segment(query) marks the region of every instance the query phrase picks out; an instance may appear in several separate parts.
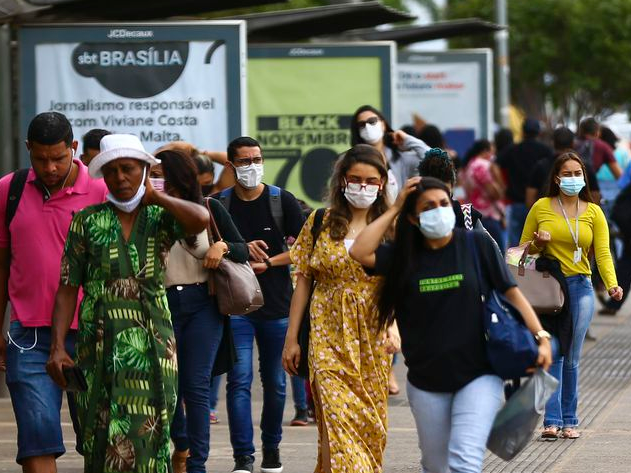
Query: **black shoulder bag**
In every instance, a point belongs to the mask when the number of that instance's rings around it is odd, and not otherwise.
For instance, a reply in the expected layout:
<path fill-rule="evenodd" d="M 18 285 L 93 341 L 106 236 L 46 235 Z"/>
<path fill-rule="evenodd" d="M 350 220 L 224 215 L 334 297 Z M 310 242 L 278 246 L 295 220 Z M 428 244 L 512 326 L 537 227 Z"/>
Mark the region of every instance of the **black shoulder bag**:
<path fill-rule="evenodd" d="M 297 368 L 297 375 L 305 379 L 309 379 L 309 369 L 308 358 L 310 327 L 310 305 L 315 286 L 315 279 L 312 279 L 310 294 L 302 320 L 298 336 L 298 341 L 300 348 L 300 359 Z M 314 218 L 314 223 L 311 229 L 312 239 L 312 250 L 314 249 L 317 241 L 320 234 L 323 220 L 326 209 L 322 208 L 316 211 Z"/>

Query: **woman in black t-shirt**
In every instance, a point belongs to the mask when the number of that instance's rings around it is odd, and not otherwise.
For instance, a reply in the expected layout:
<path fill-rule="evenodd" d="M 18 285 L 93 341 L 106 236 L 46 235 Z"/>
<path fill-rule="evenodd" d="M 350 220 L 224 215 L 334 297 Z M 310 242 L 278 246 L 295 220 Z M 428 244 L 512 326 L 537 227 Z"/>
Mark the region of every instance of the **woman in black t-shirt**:
<path fill-rule="evenodd" d="M 366 267 L 385 277 L 378 299 L 381 325 L 396 319 L 401 335 L 403 352 L 408 368 L 407 396 L 417 425 L 422 457 L 423 471 L 433 472 L 462 471 L 481 471 L 487 439 L 496 413 L 502 402 L 503 381 L 493 373 L 486 355 L 481 312 L 480 286 L 477 278 L 473 256 L 467 245 L 465 229 L 454 229 L 455 218 L 448 189 L 442 182 L 432 178 L 412 178 L 406 184 L 393 207 L 363 230 L 351 250 L 351 256 Z M 491 238 L 484 232 L 476 231 L 474 235 L 484 278 L 488 281 L 487 285 L 502 293 L 521 313 L 528 328 L 540 341 L 538 364 L 547 369 L 551 363 L 551 352 L 548 333 L 543 330 L 536 315 L 515 284 Z M 381 244 L 383 236 L 397 218 L 395 238 L 391 244 Z"/>

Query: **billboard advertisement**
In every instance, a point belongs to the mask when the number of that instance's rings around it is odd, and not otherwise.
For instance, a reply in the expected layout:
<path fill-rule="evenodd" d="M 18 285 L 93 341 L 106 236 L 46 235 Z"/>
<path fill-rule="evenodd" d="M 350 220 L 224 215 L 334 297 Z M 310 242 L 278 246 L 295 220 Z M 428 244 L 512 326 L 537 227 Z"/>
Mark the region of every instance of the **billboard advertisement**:
<path fill-rule="evenodd" d="M 359 106 L 369 104 L 381 110 L 389 120 L 393 117 L 392 89 L 393 85 L 392 70 L 396 52 L 392 42 L 369 43 L 250 46 L 248 52 L 248 133 L 261 143 L 265 160 L 265 182 L 285 188 L 313 207 L 320 206 L 333 164 L 339 154 L 350 147 L 350 124 L 352 115 Z"/>
<path fill-rule="evenodd" d="M 397 103 L 397 114 L 394 122 L 397 127 L 412 123 L 414 114 L 418 115 L 428 123 L 438 126 L 444 134 L 448 145 L 456 150 L 461 156 L 467 150 L 475 139 L 485 138 L 490 139 L 492 134 L 493 99 L 492 52 L 486 48 L 474 50 L 457 50 L 438 52 L 400 52 L 398 56 L 396 93 Z"/>
<path fill-rule="evenodd" d="M 22 27 L 19 32 L 20 56 L 20 136 L 25 137 L 28 124 L 35 114 L 46 111 L 56 111 L 68 116 L 73 126 L 77 139 L 91 129 L 100 128 L 119 133 L 131 133 L 139 136 L 147 150 L 151 151 L 168 142 L 176 140 L 190 141 L 201 149 L 224 150 L 231 138 L 241 134 L 245 115 L 245 23 L 241 21 L 210 22 L 110 24 L 106 25 L 43 25 Z M 28 161 L 24 151 L 20 162 L 24 166 Z"/>

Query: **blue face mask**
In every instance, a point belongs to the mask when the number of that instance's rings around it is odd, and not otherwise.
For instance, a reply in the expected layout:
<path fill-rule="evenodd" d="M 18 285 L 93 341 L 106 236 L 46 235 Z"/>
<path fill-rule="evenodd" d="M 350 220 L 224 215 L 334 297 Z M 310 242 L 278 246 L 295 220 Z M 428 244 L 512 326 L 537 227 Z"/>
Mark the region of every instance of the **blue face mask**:
<path fill-rule="evenodd" d="M 425 237 L 429 239 L 439 239 L 445 237 L 451 233 L 455 225 L 456 218 L 452 206 L 446 207 L 439 207 L 419 213 L 419 226 L 420 230 Z"/>
<path fill-rule="evenodd" d="M 581 190 L 585 187 L 585 181 L 582 175 L 575 177 L 561 177 L 559 186 L 561 191 L 568 196 L 575 196 L 579 194 Z"/>

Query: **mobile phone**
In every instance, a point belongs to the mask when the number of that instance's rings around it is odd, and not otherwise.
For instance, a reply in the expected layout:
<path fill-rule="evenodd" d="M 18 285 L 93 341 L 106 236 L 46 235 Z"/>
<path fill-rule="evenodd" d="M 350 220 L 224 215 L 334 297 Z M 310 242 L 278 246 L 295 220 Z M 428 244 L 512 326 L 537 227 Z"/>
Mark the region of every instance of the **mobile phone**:
<path fill-rule="evenodd" d="M 77 365 L 70 367 L 63 367 L 63 374 L 66 382 L 66 386 L 65 390 L 73 392 L 87 391 L 88 388 L 87 381 L 83 372 Z"/>

